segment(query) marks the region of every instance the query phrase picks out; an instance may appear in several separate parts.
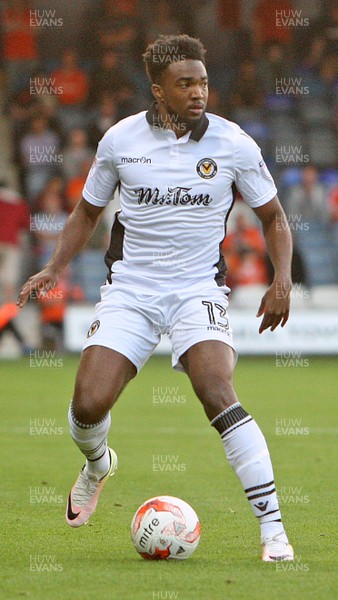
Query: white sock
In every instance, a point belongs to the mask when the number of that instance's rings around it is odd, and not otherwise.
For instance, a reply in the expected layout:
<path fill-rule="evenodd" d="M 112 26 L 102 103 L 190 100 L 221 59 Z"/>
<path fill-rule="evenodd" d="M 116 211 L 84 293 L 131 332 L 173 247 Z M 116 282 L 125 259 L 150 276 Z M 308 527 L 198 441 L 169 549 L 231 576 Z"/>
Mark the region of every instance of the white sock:
<path fill-rule="evenodd" d="M 81 424 L 73 414 L 72 402 L 69 409 L 68 417 L 71 435 L 74 441 L 80 450 L 86 457 L 86 470 L 90 476 L 99 479 L 105 475 L 108 471 L 110 466 L 110 457 L 107 445 L 107 436 L 111 422 L 111 418 L 109 412 L 102 420 L 95 424 Z"/>
<path fill-rule="evenodd" d="M 260 521 L 262 537 L 273 535 L 284 531 L 277 497 L 272 466 L 269 453 L 265 439 L 260 429 L 255 421 L 243 408 L 238 401 L 212 420 L 211 424 L 220 432 L 225 451 L 229 462 L 240 480 L 255 516 Z"/>

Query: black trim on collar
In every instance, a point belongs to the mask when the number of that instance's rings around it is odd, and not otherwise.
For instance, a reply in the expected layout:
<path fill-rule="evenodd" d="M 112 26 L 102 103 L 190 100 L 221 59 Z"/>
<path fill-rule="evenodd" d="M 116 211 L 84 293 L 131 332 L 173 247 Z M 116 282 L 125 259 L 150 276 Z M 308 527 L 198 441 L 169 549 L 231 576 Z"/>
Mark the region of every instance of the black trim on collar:
<path fill-rule="evenodd" d="M 209 120 L 204 113 L 200 120 L 198 121 L 196 125 L 191 131 L 189 139 L 198 142 L 202 138 L 205 133 L 207 129 L 209 124 Z M 163 128 L 163 123 L 160 117 L 157 108 L 157 104 L 155 100 L 150 106 L 146 114 L 146 119 L 150 126 L 159 128 Z"/>

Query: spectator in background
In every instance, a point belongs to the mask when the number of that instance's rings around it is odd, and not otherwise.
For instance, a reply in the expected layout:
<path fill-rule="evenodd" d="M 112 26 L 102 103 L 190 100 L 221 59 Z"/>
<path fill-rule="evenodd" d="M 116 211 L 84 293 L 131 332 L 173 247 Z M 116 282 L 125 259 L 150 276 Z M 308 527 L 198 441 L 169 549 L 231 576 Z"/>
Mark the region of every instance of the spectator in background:
<path fill-rule="evenodd" d="M 159 36 L 159 34 L 164 35 L 175 34 L 179 32 L 180 25 L 173 15 L 171 11 L 170 3 L 166 0 L 158 0 L 156 4 L 156 11 L 152 11 L 151 20 L 148 22 L 145 33 L 145 44 L 146 46 Z"/>
<path fill-rule="evenodd" d="M 66 201 L 64 185 L 64 178 L 60 175 L 56 175 L 49 179 L 46 185 L 41 194 L 37 198 L 33 208 L 33 214 L 41 211 L 44 196 L 47 194 L 53 194 L 57 195 L 61 199 L 63 208 L 66 209 L 67 204 Z"/>
<path fill-rule="evenodd" d="M 104 5 L 105 3 L 105 9 L 107 13 L 117 18 L 120 17 L 128 17 L 133 18 L 137 15 L 138 9 L 138 4 L 139 4 L 138 0 L 105 0 Z"/>
<path fill-rule="evenodd" d="M 336 248 L 338 248 L 338 186 L 336 186 L 330 191 L 329 198 L 330 215 L 331 221 L 333 242 Z M 336 277 L 336 281 L 338 284 L 338 262 L 336 258 L 335 263 Z"/>
<path fill-rule="evenodd" d="M 324 5 L 322 16 L 310 23 L 309 31 L 308 32 L 309 36 L 318 35 L 323 36 L 326 42 L 328 51 L 330 53 L 337 54 L 338 50 L 338 5 L 336 0 L 328 0 Z"/>
<path fill-rule="evenodd" d="M 327 42 L 324 36 L 318 33 L 309 41 L 309 46 L 305 49 L 305 53 L 304 57 L 301 62 L 300 60 L 295 70 L 300 74 L 304 74 L 302 75 L 311 74 L 318 75 L 319 71 L 320 65 L 327 51 Z"/>
<path fill-rule="evenodd" d="M 312 41 L 310 45 L 309 50 L 302 61 L 298 64 L 295 70 L 297 75 L 302 77 L 302 86 L 308 86 L 312 98 L 317 97 L 327 101 L 330 103 L 337 97 L 337 80 L 338 63 L 337 56 L 333 53 L 328 51 L 327 42 L 323 36 L 316 36 Z"/>
<path fill-rule="evenodd" d="M 54 83 L 55 88 L 60 90 L 58 97 L 59 105 L 58 116 L 65 132 L 70 128 L 84 126 L 86 114 L 85 107 L 89 89 L 89 84 L 88 77 L 84 70 L 78 64 L 78 57 L 77 52 L 73 49 L 68 48 L 63 51 L 62 56 L 62 62 L 60 67 L 52 72 L 51 77 Z"/>
<path fill-rule="evenodd" d="M 44 95 L 36 101 L 34 105 L 30 108 L 33 114 L 39 114 L 44 116 L 48 121 L 48 125 L 50 129 L 56 133 L 61 141 L 62 142 L 64 136 L 60 120 L 58 116 L 58 101 L 56 95 Z"/>
<path fill-rule="evenodd" d="M 11 333 L 13 336 L 21 346 L 24 352 L 28 348 L 25 344 L 24 339 L 14 322 L 14 320 L 18 313 L 17 306 L 15 302 L 8 302 L 0 306 L 0 343 L 2 338 L 5 333 Z"/>
<path fill-rule="evenodd" d="M 90 89 L 91 89 L 90 96 L 90 104 L 97 104 L 105 93 L 111 96 L 118 95 L 120 90 L 127 86 L 128 86 L 128 80 L 123 74 L 119 65 L 118 56 L 117 52 L 113 50 L 106 50 L 101 57 L 98 67 L 92 78 Z"/>
<path fill-rule="evenodd" d="M 264 97 L 262 90 L 262 85 L 258 73 L 255 61 L 248 58 L 241 63 L 238 74 L 233 84 L 233 91 L 230 97 L 231 104 L 230 108 L 232 119 L 236 122 L 243 128 L 245 132 L 254 137 L 255 141 L 262 149 L 265 152 L 269 143 L 270 135 L 269 129 L 264 122 L 262 116 L 262 112 Z"/>
<path fill-rule="evenodd" d="M 318 170 L 313 166 L 304 166 L 301 172 L 301 182 L 291 188 L 287 196 L 285 210 L 291 229 L 294 233 L 295 246 L 299 251 L 304 267 L 306 284 L 310 287 L 317 285 L 337 283 L 337 269 L 336 250 L 334 246 L 333 232 L 329 200 L 329 191 L 326 185 L 320 182 Z"/>
<path fill-rule="evenodd" d="M 276 91 L 277 81 L 282 81 L 286 78 L 292 76 L 293 71 L 291 62 L 288 55 L 286 47 L 283 43 L 273 40 L 267 44 L 261 57 L 258 61 L 258 72 L 261 85 L 260 88 L 266 95 L 275 95 Z"/>
<path fill-rule="evenodd" d="M 29 131 L 23 136 L 19 144 L 20 150 L 20 159 L 25 188 L 25 192 L 30 203 L 32 204 L 43 189 L 50 178 L 59 172 L 62 157 L 59 153 L 61 141 L 59 137 L 50 127 L 46 117 L 37 115 L 31 119 Z"/>
<path fill-rule="evenodd" d="M 251 224 L 247 219 L 245 215 L 240 213 L 236 218 L 234 231 L 227 236 L 222 245 L 222 250 L 228 268 L 227 275 L 227 280 L 231 289 L 239 285 L 248 285 L 267 284 L 268 280 L 268 276 L 266 264 L 266 251 L 264 239 L 259 229 Z"/>
<path fill-rule="evenodd" d="M 229 32 L 224 29 L 224 21 L 221 21 L 218 9 L 219 0 L 195 0 L 191 6 L 191 13 L 190 18 L 195 37 L 199 37 L 208 48 L 207 57 L 209 82 L 213 87 L 217 87 L 221 92 L 227 95 L 231 90 L 231 85 L 234 75 L 234 69 L 237 65 L 235 56 L 238 47 L 235 49 L 229 45 Z"/>
<path fill-rule="evenodd" d="M 257 67 L 255 62 L 249 58 L 246 59 L 240 64 L 238 74 L 233 85 L 233 92 L 231 98 L 232 105 L 236 108 L 247 108 L 255 110 L 259 110 L 262 106 L 263 102 L 262 85 L 257 71 Z"/>
<path fill-rule="evenodd" d="M 95 154 L 93 150 L 88 144 L 88 138 L 86 130 L 81 128 L 78 128 L 71 130 L 68 136 L 68 141 L 63 151 L 62 172 L 66 181 L 68 181 L 80 175 L 82 170 L 82 165 L 84 161 L 88 161 L 92 162 Z"/>
<path fill-rule="evenodd" d="M 55 97 L 51 95 L 43 95 L 38 97 L 34 95 L 30 96 L 27 90 L 27 97 L 25 92 L 12 101 L 9 107 L 9 113 L 11 129 L 11 138 L 14 152 L 12 158 L 19 170 L 20 185 L 22 189 L 28 197 L 26 190 L 25 173 L 26 170 L 21 151 L 21 140 L 30 133 L 31 124 L 35 117 L 39 118 L 44 117 L 48 123 L 48 130 L 55 134 L 58 141 L 57 146 L 61 146 L 62 136 L 61 126 L 56 115 L 57 101 Z M 54 166 L 57 166 L 57 161 L 61 162 L 62 158 L 58 157 Z M 37 163 L 38 159 L 31 159 Z M 42 164 L 42 157 L 39 162 Z M 30 98 L 29 103 L 26 98 Z M 32 203 L 35 198 L 31 198 Z"/>
<path fill-rule="evenodd" d="M 18 286 L 22 274 L 21 270 L 23 253 L 23 241 L 22 234 L 28 233 L 30 226 L 30 218 L 28 206 L 18 193 L 7 186 L 6 181 L 0 181 L 0 342 L 5 333 L 11 333 L 21 347 L 24 352 L 28 349 L 28 345 L 15 322 L 15 318 L 18 312 L 15 300 L 18 290 Z"/>
<path fill-rule="evenodd" d="M 55 288 L 46 292 L 36 294 L 40 308 L 42 343 L 42 348 L 48 350 L 55 350 L 60 353 L 64 351 L 64 343 L 63 339 L 64 327 L 64 319 L 67 306 L 71 301 L 75 301 L 79 302 L 84 300 L 84 296 L 82 288 L 77 285 L 73 285 L 71 279 L 70 267 L 68 266 L 63 272 Z"/>
<path fill-rule="evenodd" d="M 74 209 L 77 203 L 81 200 L 83 188 L 89 171 L 92 165 L 92 158 L 87 158 L 82 161 L 79 165 L 79 172 L 72 178 L 68 182 L 66 188 L 66 195 L 67 209 L 70 213 Z"/>
<path fill-rule="evenodd" d="M 18 170 L 18 174 L 19 176 L 21 189 L 24 189 L 23 172 L 23 168 L 20 149 L 20 141 L 27 131 L 27 123 L 29 123 L 29 117 L 30 113 L 29 108 L 21 103 L 18 99 L 13 99 L 8 108 L 8 113 L 10 122 L 11 134 L 11 139 L 13 148 L 13 152 L 10 158 L 15 164 Z"/>
<path fill-rule="evenodd" d="M 325 186 L 319 182 L 317 169 L 313 166 L 307 165 L 302 170 L 302 179 L 300 184 L 296 185 L 291 188 L 285 203 L 285 211 L 289 221 L 295 223 L 299 219 L 307 223 L 313 222 L 322 223 L 328 223 L 330 216 L 330 210 L 327 198 L 328 194 Z"/>
<path fill-rule="evenodd" d="M 104 94 L 102 97 L 94 114 L 88 129 L 89 141 L 91 147 L 95 149 L 106 131 L 117 122 L 118 118 L 117 113 L 118 108 L 115 100 L 113 96 Z"/>
<path fill-rule="evenodd" d="M 225 113 L 226 111 L 222 101 L 221 95 L 219 91 L 215 88 L 211 86 L 209 86 L 208 105 L 208 111 L 220 116 L 225 117 Z"/>
<path fill-rule="evenodd" d="M 273 41 L 278 41 L 289 46 L 292 42 L 292 27 L 287 26 L 288 15 L 292 16 L 293 4 L 288 0 L 259 0 L 252 11 L 252 35 L 254 52 L 257 57 L 262 56 L 265 45 Z M 287 24 L 283 25 L 283 20 Z"/>
<path fill-rule="evenodd" d="M 133 15 L 126 15 L 121 9 L 121 2 L 117 4 L 116 0 L 105 0 L 104 7 L 104 12 L 98 26 L 98 38 L 99 46 L 103 52 L 110 49 L 118 53 L 120 59 L 124 59 L 132 63 L 136 56 L 138 42 L 137 17 L 137 2 L 134 3 Z"/>
<path fill-rule="evenodd" d="M 22 243 L 21 232 L 28 232 L 30 227 L 30 216 L 28 207 L 26 203 L 19 194 L 7 186 L 6 182 L 0 180 L 0 302 L 13 302 L 17 293 L 21 272 Z"/>
<path fill-rule="evenodd" d="M 131 115 L 136 113 L 142 110 L 146 110 L 149 106 L 150 99 L 146 96 L 144 96 L 138 87 L 130 84 L 120 90 L 116 97 L 117 106 L 118 110 L 118 116 L 117 120 L 120 120 Z"/>
<path fill-rule="evenodd" d="M 39 264 L 41 269 L 47 263 L 54 249 L 58 237 L 64 226 L 68 216 L 63 207 L 63 198 L 61 194 L 54 185 L 47 185 L 42 194 L 39 200 L 38 211 L 32 217 L 32 223 L 31 228 L 34 234 L 35 240 L 35 245 Z"/>
<path fill-rule="evenodd" d="M 8 7 L 3 10 L 2 17 L 3 39 L 3 54 L 6 77 L 6 82 L 7 96 L 15 94 L 21 91 L 26 85 L 33 70 L 37 68 L 39 59 L 38 54 L 38 48 L 36 38 L 37 28 L 30 25 L 31 17 L 28 3 L 24 0 L 11 0 Z"/>
<path fill-rule="evenodd" d="M 323 59 L 320 65 L 319 73 L 319 77 L 321 85 L 320 96 L 324 99 L 329 103 L 337 99 L 338 95 L 338 59 L 336 55 L 332 54 L 327 54 Z"/>
<path fill-rule="evenodd" d="M 105 0 L 104 7 L 104 12 L 98 23 L 97 28 L 98 42 L 99 48 L 102 53 L 111 50 L 117 53 L 119 66 L 124 78 L 130 84 L 137 86 L 138 91 L 144 94 L 148 94 L 148 83 L 139 59 L 140 48 L 144 48 L 144 41 L 142 37 L 142 29 L 138 14 L 138 1 L 136 0 L 132 3 L 116 2 L 116 0 Z M 128 6 L 129 14 L 125 14 Z"/>
<path fill-rule="evenodd" d="M 30 102 L 23 103 L 24 107 L 26 110 L 26 121 L 24 124 L 27 130 L 27 124 L 33 117 L 45 117 L 48 122 L 48 127 L 58 135 L 61 140 L 63 134 L 60 121 L 57 115 L 58 105 L 57 97 L 50 92 L 38 96 L 29 94 Z M 20 104 L 22 107 L 22 94 L 20 97 Z"/>
<path fill-rule="evenodd" d="M 338 242 L 338 187 L 336 186 L 330 191 L 329 198 L 329 204 L 332 222 L 337 226 L 337 244 Z"/>
<path fill-rule="evenodd" d="M 225 47 L 227 63 L 229 62 L 233 64 L 236 68 L 241 61 L 246 57 L 252 54 L 252 45 L 250 33 L 242 24 L 242 8 L 241 3 L 237 0 L 218 0 L 217 7 L 218 23 L 222 32 L 224 32 L 226 41 L 226 47 Z"/>

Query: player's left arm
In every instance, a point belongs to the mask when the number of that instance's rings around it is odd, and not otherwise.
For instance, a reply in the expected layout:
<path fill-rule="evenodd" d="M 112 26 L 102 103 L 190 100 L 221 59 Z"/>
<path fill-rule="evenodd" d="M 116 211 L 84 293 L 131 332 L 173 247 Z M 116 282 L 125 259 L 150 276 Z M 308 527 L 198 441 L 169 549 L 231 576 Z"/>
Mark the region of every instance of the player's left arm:
<path fill-rule="evenodd" d="M 292 285 L 291 274 L 292 246 L 292 238 L 291 233 L 284 210 L 281 206 L 277 196 L 275 196 L 272 200 L 262 206 L 253 209 L 256 214 L 261 221 L 268 254 L 274 267 L 274 278 L 272 283 L 263 297 L 256 317 L 264 316 L 259 329 L 259 334 L 269 328 L 272 332 L 280 323 L 283 328 L 288 319 L 290 307 L 290 294 Z"/>

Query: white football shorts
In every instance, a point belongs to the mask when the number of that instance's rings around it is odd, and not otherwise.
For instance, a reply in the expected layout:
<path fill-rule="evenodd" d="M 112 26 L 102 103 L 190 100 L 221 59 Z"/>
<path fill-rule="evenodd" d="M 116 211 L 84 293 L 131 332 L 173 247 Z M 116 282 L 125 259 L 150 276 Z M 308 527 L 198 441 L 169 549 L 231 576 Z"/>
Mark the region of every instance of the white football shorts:
<path fill-rule="evenodd" d="M 234 349 L 232 333 L 227 312 L 229 287 L 218 287 L 216 283 L 204 287 L 194 285 L 173 291 L 154 291 L 118 283 L 106 284 L 101 287 L 101 301 L 96 305 L 94 317 L 89 329 L 83 350 L 94 345 L 104 346 L 125 355 L 139 371 L 151 355 L 160 341 L 162 334 L 168 334 L 172 347 L 172 367 L 180 371 L 185 371 L 179 359 L 190 347 L 199 342 L 209 340 L 220 340 Z"/>

